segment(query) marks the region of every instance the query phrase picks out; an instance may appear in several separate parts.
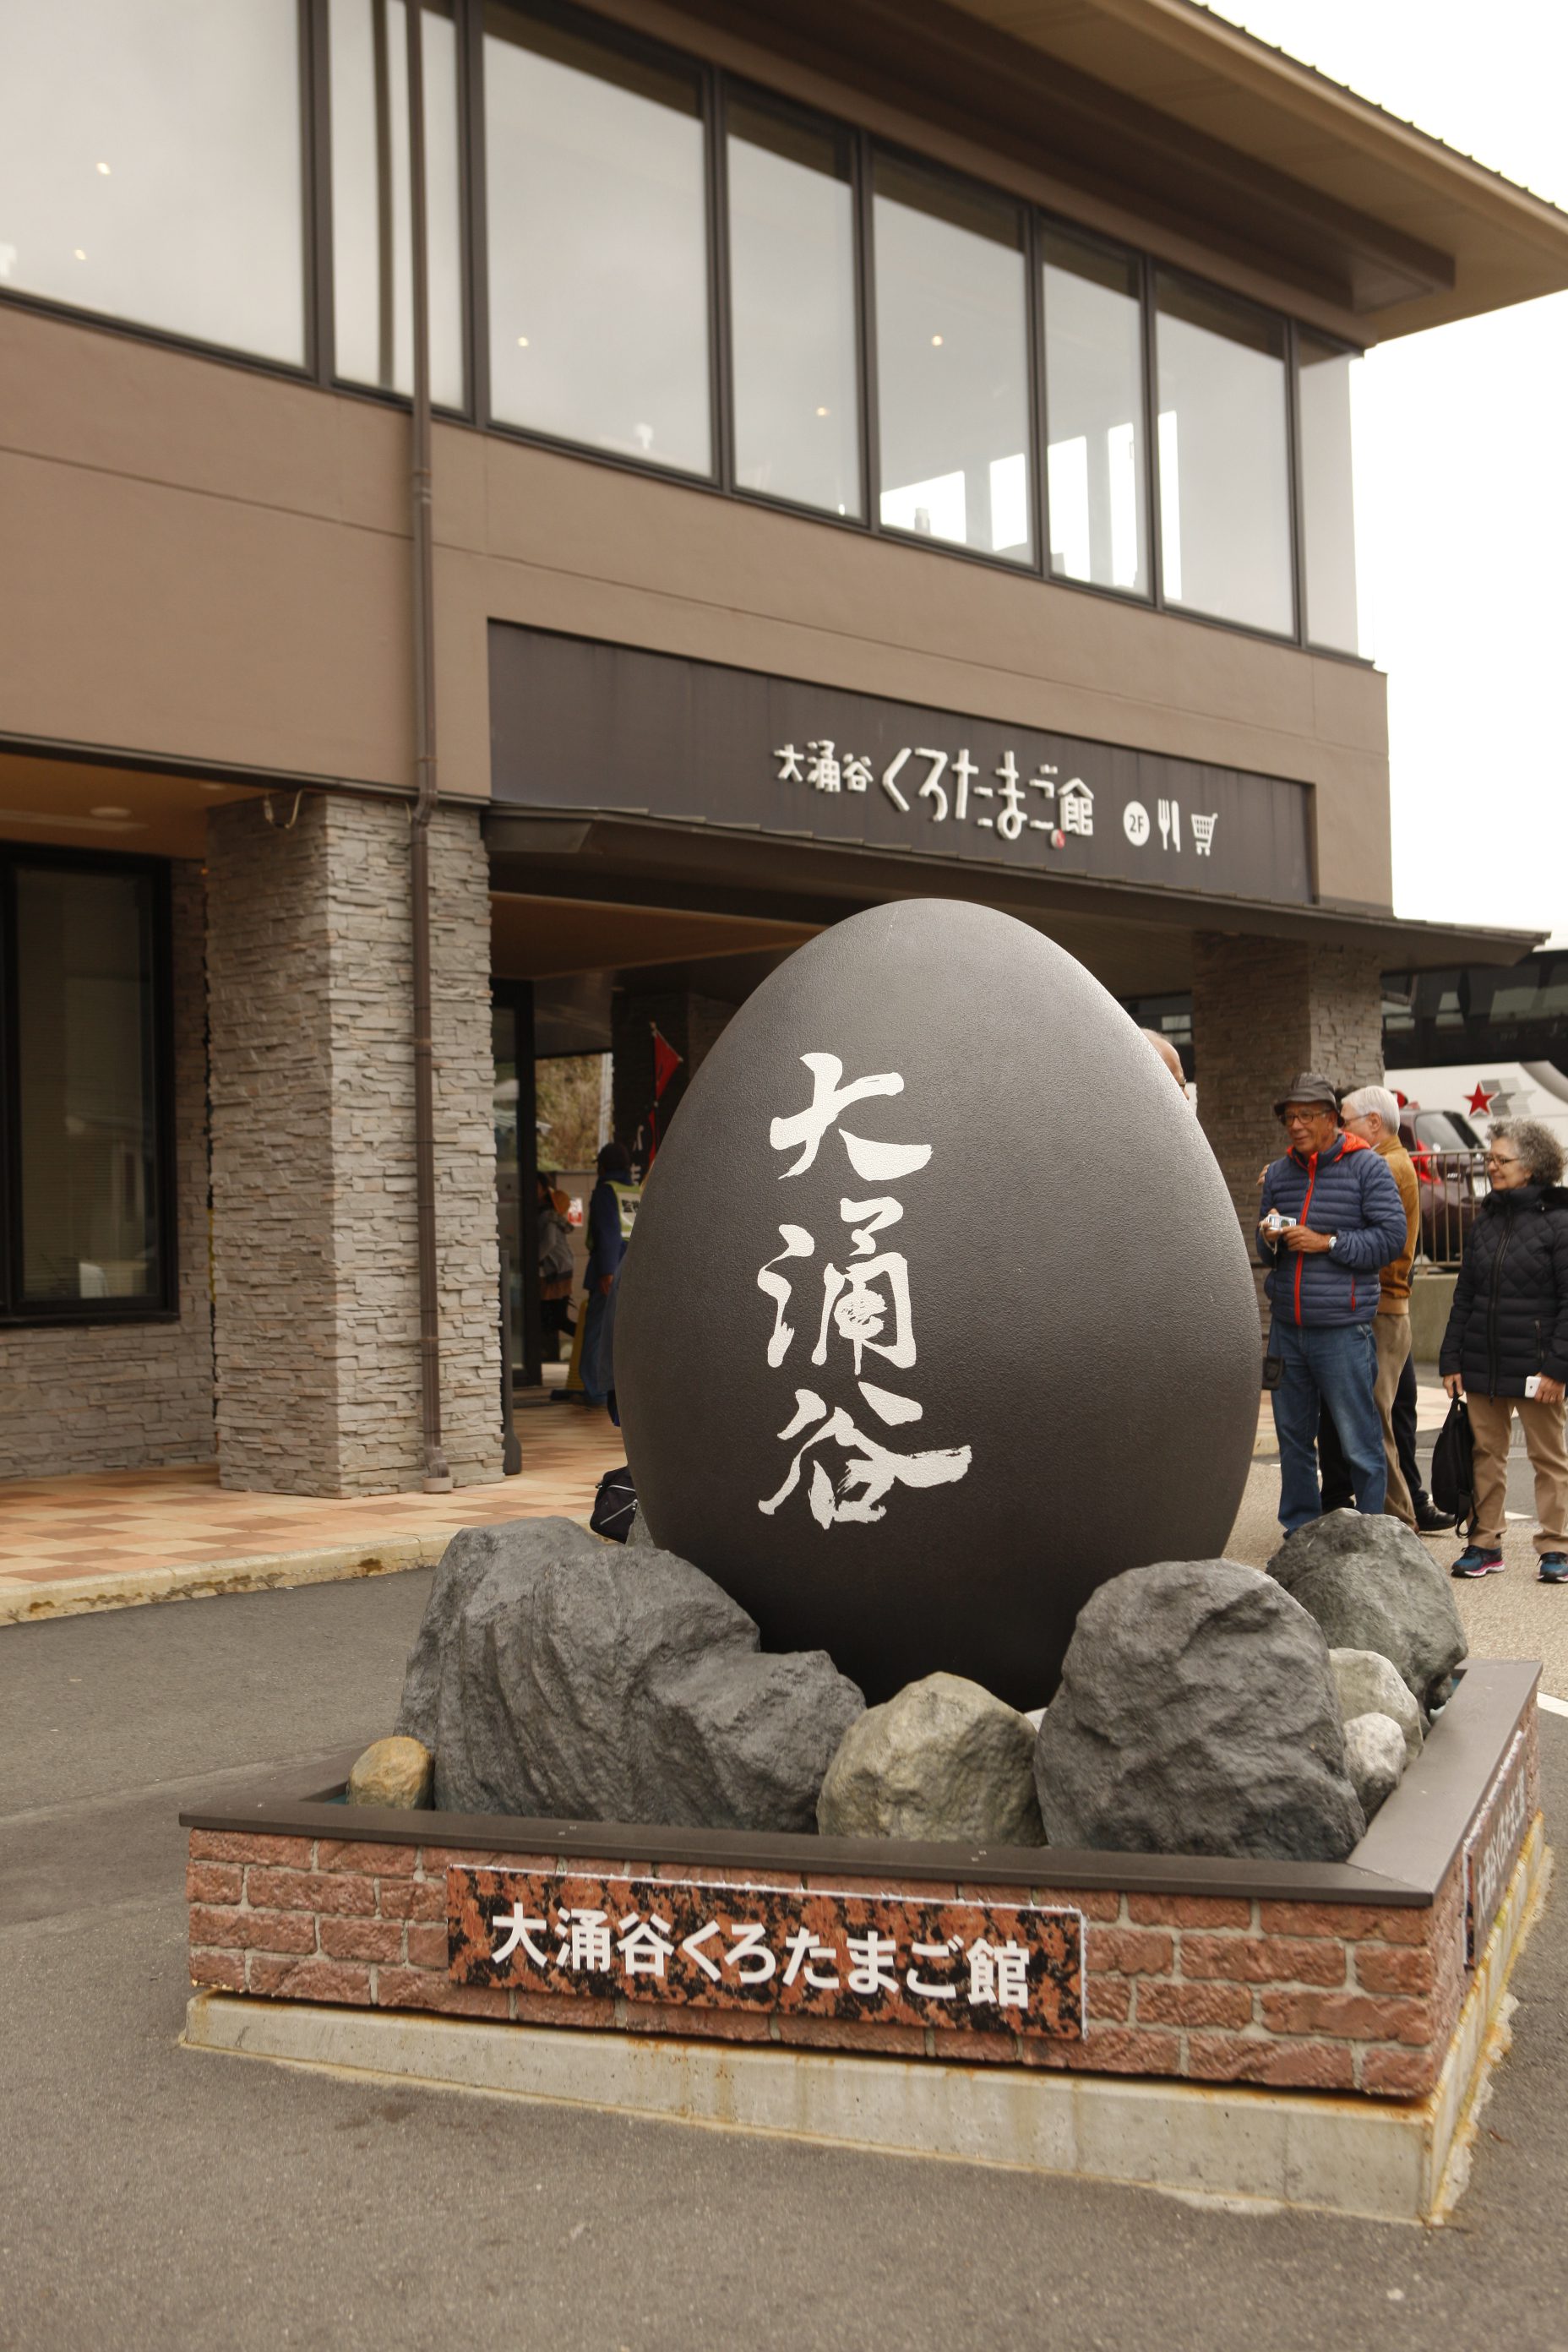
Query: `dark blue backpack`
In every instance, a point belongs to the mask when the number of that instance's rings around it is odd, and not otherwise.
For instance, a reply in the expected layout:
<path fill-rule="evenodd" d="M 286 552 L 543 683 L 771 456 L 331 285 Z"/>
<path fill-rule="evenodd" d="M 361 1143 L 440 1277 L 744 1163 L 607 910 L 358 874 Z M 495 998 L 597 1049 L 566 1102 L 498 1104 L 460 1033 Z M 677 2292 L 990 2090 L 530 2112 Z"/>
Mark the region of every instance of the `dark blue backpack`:
<path fill-rule="evenodd" d="M 1456 1514 L 1458 1533 L 1468 1538 L 1473 1533 L 1477 1516 L 1473 1460 L 1474 1439 L 1464 1398 L 1454 1398 L 1434 1447 L 1430 1484 L 1431 1496 L 1438 1510 Z"/>

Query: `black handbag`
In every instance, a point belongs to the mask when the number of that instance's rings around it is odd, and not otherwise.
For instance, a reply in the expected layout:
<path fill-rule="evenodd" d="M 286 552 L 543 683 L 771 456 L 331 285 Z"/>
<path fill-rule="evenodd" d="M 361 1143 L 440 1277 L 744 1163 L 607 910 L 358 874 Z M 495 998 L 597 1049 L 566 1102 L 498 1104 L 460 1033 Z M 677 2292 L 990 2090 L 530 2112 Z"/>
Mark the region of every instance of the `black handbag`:
<path fill-rule="evenodd" d="M 1455 1514 L 1459 1534 L 1468 1538 L 1474 1531 L 1477 1515 L 1473 1461 L 1474 1441 L 1466 1402 L 1461 1397 L 1451 1400 L 1447 1418 L 1433 1447 L 1430 1489 L 1433 1502 L 1440 1511 Z"/>
<path fill-rule="evenodd" d="M 636 1492 L 627 1465 L 605 1473 L 599 1482 L 590 1520 L 592 1530 L 605 1538 L 625 1543 L 637 1510 Z"/>

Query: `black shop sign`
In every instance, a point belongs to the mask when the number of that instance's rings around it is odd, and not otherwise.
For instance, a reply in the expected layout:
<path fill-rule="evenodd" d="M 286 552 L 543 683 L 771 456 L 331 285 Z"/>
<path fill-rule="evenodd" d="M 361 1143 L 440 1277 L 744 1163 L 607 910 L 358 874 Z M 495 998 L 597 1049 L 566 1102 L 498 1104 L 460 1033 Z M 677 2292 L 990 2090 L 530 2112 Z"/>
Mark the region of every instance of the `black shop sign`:
<path fill-rule="evenodd" d="M 493 801 L 502 805 L 654 820 L 941 860 L 1279 904 L 1310 903 L 1309 789 L 1289 781 L 639 649 L 492 623 L 489 634 Z"/>

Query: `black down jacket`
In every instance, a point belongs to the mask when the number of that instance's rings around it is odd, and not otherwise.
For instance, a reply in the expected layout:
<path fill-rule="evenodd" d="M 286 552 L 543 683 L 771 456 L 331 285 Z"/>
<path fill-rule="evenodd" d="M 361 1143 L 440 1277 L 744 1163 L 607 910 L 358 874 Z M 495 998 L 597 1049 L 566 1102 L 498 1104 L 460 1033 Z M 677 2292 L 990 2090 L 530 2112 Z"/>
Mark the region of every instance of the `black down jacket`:
<path fill-rule="evenodd" d="M 1464 1255 L 1439 1359 L 1441 1374 L 1461 1373 L 1466 1388 L 1484 1395 L 1522 1397 L 1527 1377 L 1540 1373 L 1568 1381 L 1568 1190 L 1531 1184 L 1491 1193 L 1477 1215 Z"/>

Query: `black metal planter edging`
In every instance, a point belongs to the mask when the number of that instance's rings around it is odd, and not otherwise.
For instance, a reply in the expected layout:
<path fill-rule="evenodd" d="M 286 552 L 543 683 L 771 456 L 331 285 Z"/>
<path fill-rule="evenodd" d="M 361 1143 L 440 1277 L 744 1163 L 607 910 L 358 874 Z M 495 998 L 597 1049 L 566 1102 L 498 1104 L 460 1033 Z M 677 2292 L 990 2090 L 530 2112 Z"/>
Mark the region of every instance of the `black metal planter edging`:
<path fill-rule="evenodd" d="M 345 1778 L 322 1789 L 318 1771 L 216 1806 L 182 1811 L 181 1826 L 204 1831 L 423 1846 L 748 1870 L 773 1876 L 836 1870 L 858 1879 L 926 1878 L 974 1885 L 1012 1885 L 1412 1908 L 1431 1906 L 1521 1720 L 1534 1705 L 1541 1669 L 1533 1661 L 1471 1661 L 1425 1748 L 1343 1864 L 1047 1848 L 823 1838 L 813 1835 L 344 1806 Z"/>

